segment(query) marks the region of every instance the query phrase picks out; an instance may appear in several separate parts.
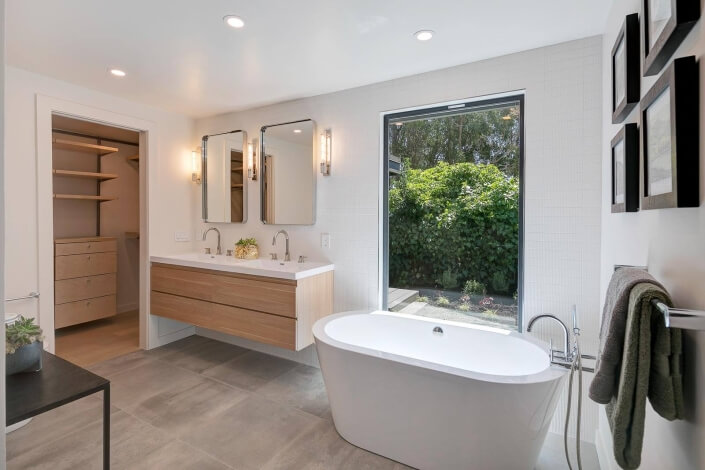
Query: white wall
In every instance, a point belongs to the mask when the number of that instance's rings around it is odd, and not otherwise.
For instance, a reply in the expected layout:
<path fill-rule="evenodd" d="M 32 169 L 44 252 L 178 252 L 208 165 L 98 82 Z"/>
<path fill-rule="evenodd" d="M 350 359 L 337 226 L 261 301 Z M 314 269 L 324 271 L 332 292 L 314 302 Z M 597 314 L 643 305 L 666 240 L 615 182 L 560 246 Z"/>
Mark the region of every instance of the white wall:
<path fill-rule="evenodd" d="M 0 0 L 0 109 L 4 108 L 5 98 L 5 0 Z M 4 178 L 4 150 L 3 145 L 5 141 L 5 124 L 4 115 L 0 113 L 0 212 L 5 213 Z M 5 429 L 6 417 L 5 406 L 0 406 L 0 470 L 6 469 Z M 0 266 L 4 266 L 5 259 L 4 238 L 4 231 L 5 221 L 4 217 L 0 217 Z M 0 404 L 5 404 L 5 361 L 0 361 Z M 4 271 L 0 269 L 0 299 L 5 299 L 4 277 Z M 3 322 L 0 328 L 0 350 L 5 350 L 5 327 Z M 4 302 L 0 302 L 0 317 L 4 318 Z"/>
<path fill-rule="evenodd" d="M 331 173 L 330 177 L 317 176 L 317 225 L 309 227 L 284 226 L 290 232 L 292 259 L 304 254 L 312 260 L 329 260 L 335 263 L 335 311 L 378 308 L 378 205 L 380 166 L 380 112 L 525 89 L 526 147 L 525 277 L 524 318 L 550 311 L 568 321 L 571 304 L 577 304 L 582 314 L 584 352 L 595 352 L 600 309 L 599 294 L 601 153 L 602 37 L 594 37 L 363 87 L 200 120 L 196 122 L 198 136 L 242 128 L 251 138 L 258 138 L 260 126 L 308 118 L 315 120 L 319 129 L 332 128 L 333 144 Z M 245 225 L 216 224 L 223 233 L 224 246 L 230 246 L 241 237 L 255 236 L 266 255 L 271 245 L 271 236 L 281 226 L 265 226 L 259 220 L 259 180 L 250 184 L 249 219 Z M 593 436 L 596 425 L 596 408 L 587 403 L 582 436 Z M 321 233 L 331 233 L 331 248 L 326 250 L 320 248 Z M 538 328 L 540 334 L 557 331 L 544 324 Z M 561 426 L 557 422 L 552 429 L 560 433 Z M 202 227 L 198 213 L 194 219 Z"/>
<path fill-rule="evenodd" d="M 4 144 L 6 172 L 4 176 L 5 190 L 11 203 L 7 205 L 5 213 L 5 287 L 7 296 L 20 296 L 38 288 L 38 266 L 46 261 L 38 258 L 37 195 L 36 100 L 38 94 L 134 118 L 153 123 L 156 136 L 155 161 L 149 176 L 150 195 L 149 206 L 150 222 L 149 245 L 153 251 L 172 253 L 190 251 L 193 243 L 179 243 L 174 241 L 174 230 L 191 232 L 196 214 L 194 196 L 195 189 L 190 180 L 191 163 L 190 152 L 194 146 L 193 120 L 189 118 L 125 100 L 9 66 L 6 74 L 5 129 L 7 138 Z M 158 335 L 166 337 L 175 334 L 193 332 L 193 328 L 164 319 L 158 319 Z M 37 302 L 32 300 L 13 304 L 11 308 L 27 315 L 37 316 Z"/>
<path fill-rule="evenodd" d="M 611 50 L 625 15 L 640 12 L 640 0 L 617 0 L 614 4 L 607 23 L 603 46 L 603 93 L 602 182 L 602 219 L 601 298 L 604 296 L 614 264 L 647 265 L 651 273 L 668 288 L 677 306 L 700 309 L 705 309 L 705 244 L 702 237 L 705 232 L 705 205 L 698 208 L 653 210 L 627 214 L 610 214 L 611 159 L 610 142 L 621 126 L 611 124 L 610 81 Z M 677 469 L 705 468 L 705 400 L 705 332 L 687 332 L 684 341 L 686 421 L 668 422 L 659 417 L 647 404 L 646 428 L 641 468 L 648 469 L 672 468 Z M 694 55 L 701 61 L 700 76 L 701 84 L 705 73 L 702 66 L 702 56 L 705 51 L 705 36 L 701 19 L 672 57 Z M 701 85 L 700 100 L 700 186 L 701 202 L 705 191 L 705 167 L 702 163 L 705 152 L 705 94 Z M 612 458 L 609 428 L 604 418 L 600 420 L 599 441 L 609 447 L 600 456 Z M 641 96 L 645 94 L 661 74 L 641 79 Z M 634 110 L 624 122 L 638 122 L 638 110 Z"/>

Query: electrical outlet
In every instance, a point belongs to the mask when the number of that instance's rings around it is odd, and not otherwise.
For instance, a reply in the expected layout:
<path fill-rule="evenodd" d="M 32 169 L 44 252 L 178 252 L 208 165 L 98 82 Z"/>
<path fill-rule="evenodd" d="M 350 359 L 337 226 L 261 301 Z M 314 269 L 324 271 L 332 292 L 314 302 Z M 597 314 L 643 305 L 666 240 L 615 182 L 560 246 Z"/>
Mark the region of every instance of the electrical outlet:
<path fill-rule="evenodd" d="M 186 242 L 190 241 L 190 237 L 188 233 L 189 232 L 181 231 L 175 231 L 174 233 L 174 237 L 175 241 L 180 242 Z"/>
<path fill-rule="evenodd" d="M 326 249 L 330 248 L 331 244 L 330 235 L 329 233 L 321 233 L 321 248 L 326 248 Z"/>

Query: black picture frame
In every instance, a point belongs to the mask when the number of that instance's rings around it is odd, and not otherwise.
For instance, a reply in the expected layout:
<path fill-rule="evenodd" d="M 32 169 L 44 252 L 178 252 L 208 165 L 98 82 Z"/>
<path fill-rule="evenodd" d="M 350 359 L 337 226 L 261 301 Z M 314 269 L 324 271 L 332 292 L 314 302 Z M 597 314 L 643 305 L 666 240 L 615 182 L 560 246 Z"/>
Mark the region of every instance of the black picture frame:
<path fill-rule="evenodd" d="M 636 212 L 639 210 L 639 132 L 637 124 L 630 123 L 623 126 L 611 142 L 611 172 L 612 176 L 611 205 L 611 213 Z M 617 161 L 619 158 L 617 147 L 622 142 L 622 170 L 621 175 L 617 170 Z M 622 200 L 618 200 L 617 189 L 617 185 L 620 180 L 624 191 Z"/>
<path fill-rule="evenodd" d="M 675 59 L 644 97 L 640 105 L 641 125 L 641 148 L 642 190 L 641 207 L 646 210 L 653 209 L 684 207 L 698 207 L 700 202 L 699 189 L 699 94 L 698 65 L 694 56 Z M 660 171 L 670 174 L 670 182 L 668 177 L 653 181 L 667 189 L 660 192 L 650 191 L 650 182 L 649 173 L 657 170 L 652 168 L 652 163 L 658 156 L 649 155 L 650 149 L 649 132 L 656 134 L 659 130 L 666 142 L 661 162 L 670 167 Z M 654 109 L 664 109 L 668 114 L 667 129 L 663 124 L 663 117 L 659 120 L 654 119 L 656 127 L 660 121 L 662 128 L 650 128 L 649 111 L 658 100 L 664 108 L 654 107 Z M 658 145 L 657 137 L 652 136 L 651 144 Z M 665 107 L 663 99 L 668 99 L 669 106 Z"/>
<path fill-rule="evenodd" d="M 642 0 L 642 24 L 644 53 L 643 76 L 649 76 L 658 74 L 700 17 L 700 0 Z M 651 20 L 650 1 L 659 1 L 670 2 L 670 16 L 656 38 L 651 42 L 649 31 Z"/>
<path fill-rule="evenodd" d="M 615 42 L 611 52 L 612 78 L 612 120 L 614 124 L 622 122 L 638 103 L 640 98 L 640 56 L 639 33 L 639 23 L 638 14 L 634 13 L 626 16 Z M 622 98 L 618 97 L 618 87 L 621 82 L 622 88 Z M 617 61 L 624 63 L 619 66 Z M 616 57 L 619 50 L 620 56 Z"/>

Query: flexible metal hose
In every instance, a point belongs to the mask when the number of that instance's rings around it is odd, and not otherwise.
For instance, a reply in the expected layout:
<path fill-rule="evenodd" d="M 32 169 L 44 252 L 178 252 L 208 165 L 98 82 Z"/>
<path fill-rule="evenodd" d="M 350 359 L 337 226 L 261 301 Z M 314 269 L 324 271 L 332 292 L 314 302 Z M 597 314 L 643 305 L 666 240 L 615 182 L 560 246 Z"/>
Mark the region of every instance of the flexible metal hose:
<path fill-rule="evenodd" d="M 576 348 L 576 355 L 571 364 L 569 380 L 567 408 L 566 413 L 566 417 L 564 429 L 564 450 L 569 470 L 573 470 L 570 458 L 568 446 L 568 434 L 571 408 L 572 398 L 573 379 L 577 366 L 578 374 L 578 386 L 577 409 L 576 424 L 577 422 L 576 437 L 576 453 L 578 470 L 582 470 L 580 433 L 581 423 L 582 393 L 582 370 L 581 355 L 579 341 L 579 335 L 575 334 Z"/>

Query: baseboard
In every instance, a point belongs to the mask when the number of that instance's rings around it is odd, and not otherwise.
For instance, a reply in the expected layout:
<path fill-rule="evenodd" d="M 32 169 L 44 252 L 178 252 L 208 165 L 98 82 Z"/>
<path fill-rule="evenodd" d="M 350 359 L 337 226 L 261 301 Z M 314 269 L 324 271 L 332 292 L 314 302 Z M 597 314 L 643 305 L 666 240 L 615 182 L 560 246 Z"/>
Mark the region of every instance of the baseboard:
<path fill-rule="evenodd" d="M 314 367 L 319 367 L 317 355 L 314 344 L 300 351 L 293 351 L 247 339 L 229 335 L 219 332 L 199 327 L 196 327 L 196 332 L 195 334 L 219 341 L 249 349 L 290 360 Z"/>
<path fill-rule="evenodd" d="M 608 421 L 604 407 L 600 406 L 597 429 L 595 433 L 595 444 L 599 463 L 601 470 L 619 470 L 619 467 L 613 456 L 613 443 Z"/>
<path fill-rule="evenodd" d="M 156 339 L 157 344 L 152 344 L 150 350 L 184 338 L 191 336 L 195 334 L 195 327 L 189 325 L 188 327 L 162 335 L 158 335 Z"/>
<path fill-rule="evenodd" d="M 139 302 L 128 302 L 130 303 L 126 303 L 117 305 L 117 313 L 119 314 L 127 312 L 134 311 L 139 309 Z"/>

